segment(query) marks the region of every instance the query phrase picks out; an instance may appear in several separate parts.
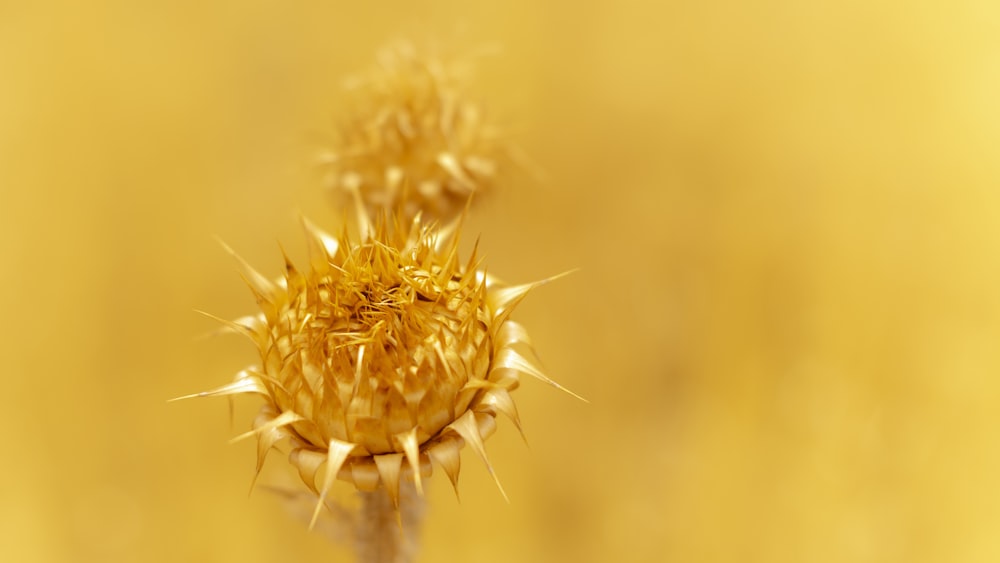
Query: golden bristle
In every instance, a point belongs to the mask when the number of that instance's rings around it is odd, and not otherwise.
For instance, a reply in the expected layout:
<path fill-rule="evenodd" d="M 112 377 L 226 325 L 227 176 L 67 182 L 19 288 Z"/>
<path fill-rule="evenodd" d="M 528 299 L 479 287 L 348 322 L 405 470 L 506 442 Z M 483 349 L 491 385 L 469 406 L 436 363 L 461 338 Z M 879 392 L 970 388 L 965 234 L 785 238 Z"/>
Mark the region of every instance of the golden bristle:
<path fill-rule="evenodd" d="M 462 64 L 419 53 L 410 43 L 399 42 L 383 50 L 375 68 L 350 82 L 351 103 L 334 143 L 324 151 L 320 161 L 326 166 L 327 180 L 336 195 L 349 199 L 357 196 L 369 213 L 400 207 L 409 218 L 421 213 L 430 218 L 448 220 L 459 213 L 470 196 L 490 189 L 507 160 L 507 151 L 494 127 L 486 121 L 483 107 L 467 97 L 464 91 Z"/>
<path fill-rule="evenodd" d="M 432 463 L 441 467 L 457 489 L 460 449 L 467 443 L 484 461 L 495 479 L 483 442 L 495 429 L 498 413 L 510 418 L 520 431 L 520 421 L 510 394 L 519 384 L 519 374 L 527 374 L 558 387 L 521 350 L 530 351 L 531 344 L 524 327 L 508 319 L 511 311 L 536 284 L 506 287 L 473 267 L 475 257 L 464 263 L 458 259 L 458 238 L 448 230 L 425 226 L 418 218 L 405 228 L 381 220 L 356 244 L 345 233 L 335 240 L 304 221 L 309 251 L 309 267 L 300 271 L 287 258 L 283 281 L 271 282 L 240 261 L 246 271 L 244 276 L 262 311 L 258 316 L 224 323 L 227 328 L 250 338 L 258 347 L 261 365 L 241 371 L 233 383 L 194 396 L 257 394 L 267 399 L 251 430 L 235 439 L 258 437 L 258 474 L 271 447 L 286 438 L 292 446 L 290 457 L 307 486 L 319 496 L 313 522 L 335 479 L 347 481 L 364 491 L 384 488 L 395 506 L 402 479 L 413 480 L 418 492 L 422 491 L 421 478 L 430 475 Z"/>

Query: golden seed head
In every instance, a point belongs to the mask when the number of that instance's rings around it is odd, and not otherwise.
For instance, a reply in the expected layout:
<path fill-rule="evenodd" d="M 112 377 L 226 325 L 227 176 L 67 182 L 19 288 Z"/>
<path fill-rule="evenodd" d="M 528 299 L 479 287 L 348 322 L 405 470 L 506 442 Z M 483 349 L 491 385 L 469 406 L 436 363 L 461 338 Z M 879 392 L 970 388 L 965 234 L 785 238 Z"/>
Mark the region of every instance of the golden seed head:
<path fill-rule="evenodd" d="M 231 384 L 193 396 L 259 394 L 266 401 L 250 432 L 236 438 L 258 437 L 258 474 L 269 451 L 281 439 L 291 443 L 290 461 L 297 467 L 304 482 L 320 496 L 316 515 L 334 479 L 347 480 L 363 491 L 384 487 L 395 503 L 401 478 L 413 479 L 421 491 L 421 477 L 431 474 L 432 462 L 442 468 L 456 488 L 462 447 L 467 444 L 489 465 L 482 441 L 495 430 L 495 417 L 501 412 L 521 428 L 510 392 L 519 386 L 519 374 L 527 374 L 561 389 L 531 362 L 531 345 L 524 327 L 509 319 L 510 312 L 531 289 L 544 282 L 505 287 L 478 269 L 475 254 L 464 263 L 459 261 L 457 229 L 445 230 L 424 226 L 418 218 L 407 227 L 380 225 L 365 229 L 360 242 L 354 243 L 346 233 L 335 239 L 305 222 L 309 247 L 309 267 L 299 271 L 286 257 L 285 277 L 274 283 L 244 264 L 245 277 L 261 308 L 261 314 L 223 323 L 256 342 L 261 363 L 240 373 Z"/>
<path fill-rule="evenodd" d="M 410 43 L 398 43 L 382 51 L 377 67 L 349 82 L 350 103 L 336 141 L 320 158 L 327 169 L 327 181 L 335 194 L 360 198 L 369 213 L 400 207 L 409 219 L 421 211 L 425 217 L 448 220 L 458 215 L 470 196 L 490 189 L 506 157 L 496 131 L 486 120 L 482 106 L 467 98 L 463 90 L 464 65 L 420 54 Z"/>

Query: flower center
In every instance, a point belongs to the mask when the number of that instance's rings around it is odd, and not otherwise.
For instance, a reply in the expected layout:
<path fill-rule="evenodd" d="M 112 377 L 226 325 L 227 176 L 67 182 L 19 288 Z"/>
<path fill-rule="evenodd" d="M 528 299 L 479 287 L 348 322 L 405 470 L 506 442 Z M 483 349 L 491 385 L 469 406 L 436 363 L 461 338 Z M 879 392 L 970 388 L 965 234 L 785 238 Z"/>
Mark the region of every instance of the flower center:
<path fill-rule="evenodd" d="M 485 380 L 490 359 L 489 320 L 483 304 L 483 286 L 456 275 L 449 276 L 399 264 L 398 253 L 385 261 L 378 248 L 360 247 L 369 252 L 355 252 L 351 270 L 337 270 L 298 289 L 289 286 L 289 301 L 278 322 L 271 326 L 272 353 L 268 353 L 268 375 L 280 382 L 282 391 L 275 396 L 280 410 L 295 412 L 306 419 L 293 424 L 294 431 L 317 447 L 325 448 L 331 438 L 356 444 L 371 454 L 403 451 L 398 437 L 416 428 L 418 443 L 425 442 L 464 412 L 479 389 L 472 380 Z"/>

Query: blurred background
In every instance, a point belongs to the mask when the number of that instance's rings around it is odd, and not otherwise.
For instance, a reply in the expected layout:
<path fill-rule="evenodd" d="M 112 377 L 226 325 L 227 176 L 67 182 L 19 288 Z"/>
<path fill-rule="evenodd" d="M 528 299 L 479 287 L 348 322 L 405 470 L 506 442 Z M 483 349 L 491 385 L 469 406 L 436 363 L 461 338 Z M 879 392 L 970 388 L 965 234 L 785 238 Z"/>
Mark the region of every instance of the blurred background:
<path fill-rule="evenodd" d="M 280 274 L 279 244 L 303 257 L 300 213 L 334 231 L 341 217 L 321 190 L 313 162 L 317 138 L 333 130 L 345 75 L 369 67 L 378 48 L 401 36 L 456 52 L 499 44 L 500 54 L 482 60 L 472 91 L 545 172 L 543 181 L 517 180 L 476 209 L 471 222 L 492 272 L 522 283 L 578 267 L 581 271 L 532 293 L 516 315 L 531 331 L 550 376 L 593 401 L 587 405 L 530 380 L 515 394 L 531 448 L 508 423 L 486 444 L 512 502 L 506 505 L 478 460 L 466 451 L 459 504 L 441 474 L 433 479 L 421 561 L 761 561 L 997 561 L 1000 557 L 1000 157 L 1000 8 L 994 2 L 637 2 L 375 2 L 0 2 L 0 336 L 6 396 L 0 487 L 0 558 L 6 561 L 340 561 L 350 554 L 289 515 L 280 496 L 261 488 L 248 498 L 255 446 L 226 440 L 247 428 L 259 403 L 238 399 L 232 418 L 223 398 L 166 404 L 166 399 L 219 385 L 257 358 L 252 346 L 236 337 L 198 338 L 216 327 L 195 308 L 232 319 L 255 309 L 234 263 L 212 237 L 219 236 L 268 276 Z M 263 481 L 294 483 L 281 454 L 270 457 Z"/>

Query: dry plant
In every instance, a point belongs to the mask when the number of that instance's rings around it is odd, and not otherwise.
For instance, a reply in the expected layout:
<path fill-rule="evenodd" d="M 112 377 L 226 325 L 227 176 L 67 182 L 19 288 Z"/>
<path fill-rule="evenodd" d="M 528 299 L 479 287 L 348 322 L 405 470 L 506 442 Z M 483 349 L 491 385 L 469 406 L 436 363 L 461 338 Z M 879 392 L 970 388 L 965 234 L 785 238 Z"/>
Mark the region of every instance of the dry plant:
<path fill-rule="evenodd" d="M 418 218 L 408 225 L 382 220 L 366 229 L 357 243 L 345 232 L 335 239 L 304 220 L 309 252 L 309 266 L 300 270 L 286 258 L 284 278 L 274 283 L 241 260 L 245 278 L 261 309 L 259 314 L 224 322 L 226 329 L 249 338 L 259 348 L 260 365 L 241 371 L 229 385 L 181 398 L 254 394 L 266 400 L 250 431 L 233 440 L 256 437 L 258 474 L 270 449 L 285 439 L 291 446 L 289 458 L 305 483 L 318 497 L 310 526 L 315 523 L 334 482 L 339 478 L 368 494 L 365 509 L 373 525 L 381 526 L 388 516 L 374 517 L 391 508 L 395 514 L 404 495 L 412 503 L 421 497 L 423 479 L 431 474 L 433 464 L 441 468 L 457 490 L 461 448 L 467 444 L 481 458 L 503 494 L 486 454 L 484 440 L 495 431 L 497 415 L 505 415 L 520 429 L 518 414 L 510 394 L 525 374 L 566 391 L 538 369 L 526 330 L 509 315 L 531 290 L 555 278 L 515 286 L 504 285 L 483 271 L 474 251 L 469 260 L 459 260 L 459 224 L 447 230 L 425 225 Z M 418 495 L 400 494 L 410 481 Z M 406 560 L 394 554 L 384 561 Z"/>
<path fill-rule="evenodd" d="M 343 150 L 329 161 L 339 171 L 335 185 L 351 194 L 357 213 L 356 235 L 346 227 L 334 238 L 304 219 L 309 262 L 301 269 L 285 256 L 283 277 L 273 282 L 235 255 L 261 312 L 232 321 L 219 319 L 225 330 L 248 337 L 259 350 L 259 364 L 240 372 L 230 384 L 181 398 L 258 394 L 265 401 L 250 431 L 233 439 L 257 438 L 256 480 L 270 451 L 280 444 L 288 445 L 290 462 L 315 496 L 309 519 L 312 528 L 326 505 L 353 537 L 360 561 L 397 562 L 413 561 L 423 512 L 423 481 L 439 466 L 458 492 L 461 449 L 467 444 L 485 464 L 506 499 L 483 444 L 494 431 L 499 414 L 521 427 L 512 394 L 524 374 L 566 391 L 540 371 L 525 327 L 510 319 L 510 314 L 531 290 L 559 276 L 521 285 L 508 285 L 487 274 L 474 248 L 469 259 L 459 258 L 459 236 L 471 196 L 492 173 L 490 138 L 480 124 L 476 107 L 457 100 L 446 68 L 398 47 L 389 51 L 381 70 L 364 83 L 370 105 L 363 106 L 345 134 Z M 354 485 L 362 504 L 356 514 L 333 504 L 331 489 L 338 480 Z M 443 226 L 423 220 L 424 215 L 454 217 Z M 454 215 L 459 202 L 466 210 Z"/>

